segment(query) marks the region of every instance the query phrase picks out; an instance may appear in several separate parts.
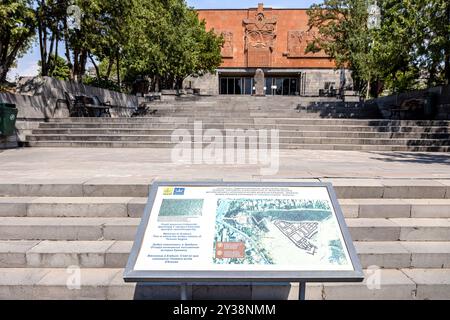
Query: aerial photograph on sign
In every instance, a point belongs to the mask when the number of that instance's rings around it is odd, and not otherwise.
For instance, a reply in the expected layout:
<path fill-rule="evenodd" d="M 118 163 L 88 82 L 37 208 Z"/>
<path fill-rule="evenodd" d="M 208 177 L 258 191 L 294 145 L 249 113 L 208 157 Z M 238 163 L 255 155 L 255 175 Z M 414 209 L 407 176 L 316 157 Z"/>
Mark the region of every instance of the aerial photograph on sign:
<path fill-rule="evenodd" d="M 227 198 L 219 198 L 217 202 L 213 263 L 218 264 L 270 264 L 283 265 L 292 264 L 341 266 L 349 264 L 339 233 L 339 229 L 330 202 L 326 200 L 282 199 L 259 199 L 251 198 L 245 199 Z"/>

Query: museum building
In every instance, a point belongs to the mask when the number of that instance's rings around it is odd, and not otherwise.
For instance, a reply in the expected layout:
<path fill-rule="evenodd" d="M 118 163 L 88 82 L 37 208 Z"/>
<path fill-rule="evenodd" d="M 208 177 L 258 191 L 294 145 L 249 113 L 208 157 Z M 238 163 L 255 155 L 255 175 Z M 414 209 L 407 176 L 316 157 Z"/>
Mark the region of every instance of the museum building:
<path fill-rule="evenodd" d="M 257 69 L 262 69 L 265 83 L 264 87 L 265 95 L 289 95 L 318 96 L 321 89 L 327 90 L 331 88 L 338 89 L 344 86 L 351 86 L 351 76 L 347 70 L 336 70 L 334 62 L 322 51 L 315 53 L 305 53 L 306 46 L 316 35 L 316 31 L 309 30 L 307 9 L 285 9 L 265 8 L 261 2 L 257 8 L 241 9 L 197 9 L 200 18 L 205 20 L 207 29 L 223 35 L 225 41 L 221 51 L 222 62 L 215 74 L 210 74 L 199 77 L 190 77 L 186 79 L 184 86 L 190 88 L 199 89 L 201 94 L 213 94 L 249 95 L 254 94 L 254 77 Z"/>

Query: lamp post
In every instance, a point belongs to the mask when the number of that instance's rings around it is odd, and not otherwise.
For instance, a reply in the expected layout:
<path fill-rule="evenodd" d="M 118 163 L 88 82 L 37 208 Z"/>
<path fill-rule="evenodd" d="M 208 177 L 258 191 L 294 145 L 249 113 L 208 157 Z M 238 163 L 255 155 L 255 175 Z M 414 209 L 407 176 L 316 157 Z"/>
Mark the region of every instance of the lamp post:
<path fill-rule="evenodd" d="M 368 11 L 367 27 L 369 31 L 379 29 L 381 25 L 381 12 L 380 8 L 377 3 L 377 0 L 375 0 L 373 3 L 368 5 L 367 13 Z M 367 85 L 366 99 L 370 98 L 369 97 L 370 91 L 370 81 L 371 81 L 370 77 L 370 73 L 369 72 L 369 77 Z M 371 47 L 373 48 L 375 41 L 373 38 Z"/>

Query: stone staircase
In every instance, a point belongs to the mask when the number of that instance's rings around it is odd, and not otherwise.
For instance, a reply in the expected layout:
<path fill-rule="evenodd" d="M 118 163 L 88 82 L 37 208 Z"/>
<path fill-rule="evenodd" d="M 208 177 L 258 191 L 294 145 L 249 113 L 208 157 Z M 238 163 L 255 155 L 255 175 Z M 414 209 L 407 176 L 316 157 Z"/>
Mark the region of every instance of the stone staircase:
<path fill-rule="evenodd" d="M 148 184 L 126 184 L 102 183 L 92 184 L 67 182 L 63 184 L 0 184 L 0 299 L 106 299 L 159 298 L 179 299 L 180 289 L 175 285 L 161 287 L 149 286 L 136 290 L 135 284 L 123 283 L 122 275 L 146 201 Z M 450 299 L 450 180 L 380 180 L 336 179 L 332 180 L 363 267 L 369 268 L 367 281 L 363 283 L 317 283 L 307 284 L 307 299 Z M 255 285 L 239 286 L 205 286 L 195 285 L 191 288 L 193 299 L 215 298 L 254 299 L 276 298 L 281 299 L 297 299 L 298 285 L 294 283 L 290 285 L 260 286 Z M 69 286 L 74 266 L 80 267 L 81 288 L 77 289 Z M 373 273 L 373 264 L 382 269 Z"/>
<path fill-rule="evenodd" d="M 290 149 L 359 150 L 366 151 L 437 151 L 446 152 L 450 150 L 450 142 L 449 121 L 405 120 L 350 119 L 357 108 L 353 105 L 346 107 L 340 107 L 331 113 L 324 114 L 323 109 L 317 109 L 318 98 L 278 97 L 220 97 L 204 97 L 193 100 L 185 99 L 171 101 L 155 102 L 152 108 L 158 109 L 157 116 L 138 118 L 69 118 L 51 119 L 47 122 L 40 123 L 38 128 L 28 135 L 24 145 L 34 147 L 123 147 L 170 148 L 179 142 L 172 142 L 172 134 L 175 129 L 186 129 L 191 133 L 190 141 L 195 140 L 194 123 L 201 123 L 203 130 L 218 129 L 225 134 L 225 130 L 279 129 L 279 149 Z M 327 98 L 321 98 L 325 104 L 337 104 L 335 99 L 327 102 Z M 247 136 L 257 136 L 257 132 L 248 131 Z M 307 105 L 312 105 L 314 109 L 308 109 Z M 200 132 L 208 137 L 208 132 Z"/>

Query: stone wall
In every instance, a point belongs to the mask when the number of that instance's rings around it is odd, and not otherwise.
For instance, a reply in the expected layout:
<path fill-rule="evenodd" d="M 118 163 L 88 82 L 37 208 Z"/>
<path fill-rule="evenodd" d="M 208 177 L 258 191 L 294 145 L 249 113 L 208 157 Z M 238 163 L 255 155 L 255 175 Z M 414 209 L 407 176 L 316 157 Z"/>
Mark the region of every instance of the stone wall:
<path fill-rule="evenodd" d="M 403 101 L 411 99 L 426 99 L 430 93 L 435 94 L 437 98 L 435 102 L 436 111 L 433 119 L 442 120 L 450 120 L 450 86 L 440 86 L 432 88 L 396 94 L 388 96 L 382 97 L 368 101 L 367 103 L 376 103 L 381 113 L 384 118 L 391 118 L 391 109 L 401 105 Z"/>
<path fill-rule="evenodd" d="M 84 85 L 79 83 L 58 80 L 48 77 L 35 77 L 33 78 L 23 78 L 18 82 L 17 94 L 5 93 L 0 93 L 0 101 L 17 104 L 16 105 L 19 110 L 18 119 L 27 120 L 35 120 L 51 118 L 61 116 L 67 116 L 67 110 L 59 110 L 66 109 L 65 104 L 57 104 L 57 99 L 64 99 L 64 91 L 74 95 L 98 96 L 103 101 L 109 101 L 112 105 L 123 106 L 123 109 L 115 109 L 111 110 L 113 116 L 121 116 L 129 115 L 138 105 L 138 97 L 108 90 Z"/>
<path fill-rule="evenodd" d="M 334 82 L 334 88 L 339 89 L 341 82 L 341 70 L 329 69 L 301 69 L 296 72 L 302 74 L 301 79 L 301 94 L 304 96 L 319 96 L 319 89 L 324 89 L 326 82 Z M 201 76 L 190 76 L 185 79 L 183 83 L 183 89 L 199 89 L 201 95 L 219 95 L 219 77 L 217 72 L 214 74 L 208 74 Z M 346 86 L 352 86 L 353 84 L 350 71 L 346 70 L 345 71 Z M 226 76 L 226 71 L 222 73 Z"/>
<path fill-rule="evenodd" d="M 303 71 L 302 72 L 301 91 L 302 95 L 307 96 L 318 96 L 320 89 L 324 89 L 326 82 L 334 82 L 334 88 L 339 90 L 341 83 L 341 70 L 329 69 L 308 69 Z M 351 72 L 345 69 L 345 86 L 353 87 L 353 81 L 351 77 Z"/>
<path fill-rule="evenodd" d="M 209 73 L 202 76 L 190 76 L 185 79 L 183 83 L 183 89 L 199 89 L 201 95 L 219 95 L 219 80 L 217 72 L 213 74 Z"/>

